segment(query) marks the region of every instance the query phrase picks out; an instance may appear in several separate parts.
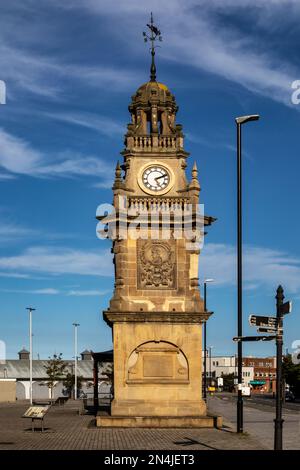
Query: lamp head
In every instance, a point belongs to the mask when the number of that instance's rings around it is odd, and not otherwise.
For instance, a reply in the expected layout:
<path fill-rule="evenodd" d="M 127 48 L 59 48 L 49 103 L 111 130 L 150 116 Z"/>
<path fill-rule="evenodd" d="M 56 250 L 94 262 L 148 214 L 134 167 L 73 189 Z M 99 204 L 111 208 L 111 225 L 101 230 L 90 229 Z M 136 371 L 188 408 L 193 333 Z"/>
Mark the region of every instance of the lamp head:
<path fill-rule="evenodd" d="M 243 124 L 250 121 L 254 121 L 259 120 L 260 116 L 257 114 L 253 114 L 255 115 L 249 115 L 237 117 L 236 116 L 235 120 L 237 124 Z"/>
<path fill-rule="evenodd" d="M 204 283 L 206 283 L 214 282 L 214 279 L 210 278 L 206 279 L 205 278 Z"/>

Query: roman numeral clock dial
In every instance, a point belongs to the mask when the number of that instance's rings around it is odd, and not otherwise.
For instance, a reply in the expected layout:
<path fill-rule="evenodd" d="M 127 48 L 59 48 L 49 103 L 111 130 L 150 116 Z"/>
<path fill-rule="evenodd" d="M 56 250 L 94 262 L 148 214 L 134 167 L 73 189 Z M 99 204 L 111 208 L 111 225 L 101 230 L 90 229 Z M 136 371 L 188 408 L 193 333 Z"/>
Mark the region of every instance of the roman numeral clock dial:
<path fill-rule="evenodd" d="M 143 189 L 150 193 L 158 193 L 165 192 L 169 189 L 171 181 L 170 172 L 165 167 L 158 165 L 151 165 L 144 169 L 142 173 L 142 179 L 141 177 Z"/>

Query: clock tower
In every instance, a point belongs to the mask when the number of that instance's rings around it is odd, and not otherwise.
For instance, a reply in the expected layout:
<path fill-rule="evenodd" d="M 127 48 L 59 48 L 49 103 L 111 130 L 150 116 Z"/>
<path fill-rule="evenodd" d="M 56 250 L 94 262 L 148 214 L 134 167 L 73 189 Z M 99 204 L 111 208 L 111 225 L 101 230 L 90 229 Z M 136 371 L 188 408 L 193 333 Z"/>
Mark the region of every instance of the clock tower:
<path fill-rule="evenodd" d="M 174 96 L 166 85 L 157 81 L 154 58 L 155 52 L 153 43 L 160 35 L 151 18 L 150 31 L 152 36 L 143 35 L 152 41 L 152 59 L 150 81 L 140 86 L 132 97 L 129 107 L 131 118 L 125 138 L 125 148 L 122 152 L 123 164 L 117 164 L 113 189 L 113 213 L 99 218 L 106 226 L 106 235 L 112 239 L 115 271 L 115 288 L 109 307 L 103 314 L 106 322 L 112 328 L 114 359 L 114 391 L 110 416 L 97 416 L 97 426 L 160 427 L 191 427 L 212 426 L 217 423 L 215 418 L 207 415 L 206 404 L 202 398 L 202 326 L 212 313 L 204 310 L 204 304 L 200 294 L 198 278 L 198 265 L 204 231 L 199 220 L 206 227 L 216 219 L 198 214 L 200 187 L 197 168 L 194 163 L 190 182 L 186 174 L 188 152 L 184 150 L 184 137 L 181 125 L 176 123 L 177 104 Z"/>

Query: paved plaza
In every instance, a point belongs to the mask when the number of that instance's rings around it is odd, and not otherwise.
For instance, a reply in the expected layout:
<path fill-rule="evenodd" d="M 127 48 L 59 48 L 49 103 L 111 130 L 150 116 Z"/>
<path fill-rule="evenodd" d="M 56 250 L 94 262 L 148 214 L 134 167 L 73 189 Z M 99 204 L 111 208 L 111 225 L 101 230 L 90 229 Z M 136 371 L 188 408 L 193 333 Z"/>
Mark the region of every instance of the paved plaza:
<path fill-rule="evenodd" d="M 94 426 L 94 419 L 92 415 L 81 414 L 81 404 L 70 400 L 63 406 L 53 406 L 45 418 L 45 432 L 37 431 L 33 433 L 31 429 L 31 419 L 21 418 L 28 406 L 28 402 L 20 402 L 0 405 L 0 449 L 11 450 L 15 449 L 24 450 L 101 450 L 175 450 L 179 451 L 196 450 L 244 450 L 263 449 L 262 444 L 256 439 L 249 435 L 237 436 L 230 424 L 225 422 L 223 430 L 211 429 L 99 429 Z"/>
<path fill-rule="evenodd" d="M 275 400 L 271 401 L 273 403 L 267 403 L 271 400 L 263 400 L 259 403 L 255 402 L 255 398 L 248 398 L 244 400 L 244 431 L 254 437 L 268 449 L 272 450 L 274 445 L 274 428 L 275 408 Z M 300 450 L 300 405 L 289 404 L 285 404 L 283 408 L 283 417 L 284 421 L 283 428 L 283 450 Z M 209 407 L 217 414 L 221 414 L 226 422 L 234 423 L 236 419 L 236 398 L 230 394 L 224 394 L 209 399 Z"/>

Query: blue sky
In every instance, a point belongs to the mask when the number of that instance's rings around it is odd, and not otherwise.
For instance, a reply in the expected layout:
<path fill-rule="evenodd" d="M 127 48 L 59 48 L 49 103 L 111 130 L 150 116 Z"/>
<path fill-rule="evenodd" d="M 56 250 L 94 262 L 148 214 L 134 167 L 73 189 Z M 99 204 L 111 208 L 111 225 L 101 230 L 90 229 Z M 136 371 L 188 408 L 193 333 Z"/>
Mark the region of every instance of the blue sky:
<path fill-rule="evenodd" d="M 111 331 L 102 320 L 102 310 L 107 307 L 113 286 L 110 244 L 95 237 L 95 211 L 99 204 L 111 202 L 113 171 L 123 145 L 123 137 L 129 118 L 127 107 L 134 92 L 149 76 L 149 51 L 141 36 L 149 17 L 150 4 L 146 1 L 67 0 L 69 2 L 26 0 L 12 0 L 0 6 L 0 79 L 5 80 L 7 88 L 7 105 L 0 105 L 0 253 L 1 339 L 6 342 L 7 356 L 13 358 L 22 346 L 28 347 L 28 317 L 25 307 L 34 305 L 34 355 L 44 357 L 60 351 L 66 358 L 73 355 L 73 321 L 79 322 L 79 349 L 105 350 L 111 348 Z M 200 261 L 200 278 L 213 277 L 216 281 L 208 286 L 208 307 L 215 312 L 208 324 L 208 343 L 216 354 L 234 354 L 237 346 L 231 341 L 236 332 L 235 248 L 236 238 L 236 195 L 235 116 L 259 112 L 261 120 L 244 127 L 243 143 L 244 263 L 244 333 L 256 334 L 247 321 L 249 313 L 275 314 L 274 294 L 279 282 L 285 287 L 286 298 L 293 301 L 293 312 L 285 320 L 285 348 L 291 349 L 292 342 L 300 337 L 299 303 L 300 297 L 299 196 L 299 148 L 300 105 L 291 104 L 292 82 L 300 79 L 299 31 L 300 3 L 295 0 L 206 0 L 167 0 L 163 3 L 153 0 L 151 6 L 155 19 L 162 31 L 163 41 L 157 52 L 158 79 L 169 86 L 179 105 L 177 121 L 183 124 L 186 148 L 190 153 L 188 172 L 197 160 L 202 190 L 201 197 L 206 213 L 219 218 L 209 231 Z M 245 354 L 273 354 L 274 344 L 245 345 Z"/>

